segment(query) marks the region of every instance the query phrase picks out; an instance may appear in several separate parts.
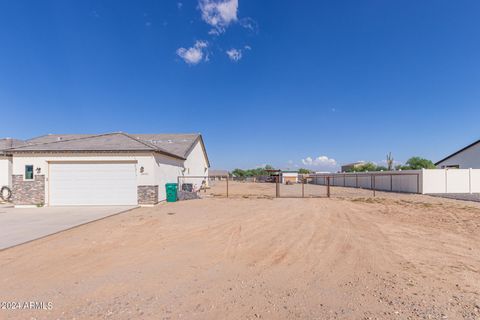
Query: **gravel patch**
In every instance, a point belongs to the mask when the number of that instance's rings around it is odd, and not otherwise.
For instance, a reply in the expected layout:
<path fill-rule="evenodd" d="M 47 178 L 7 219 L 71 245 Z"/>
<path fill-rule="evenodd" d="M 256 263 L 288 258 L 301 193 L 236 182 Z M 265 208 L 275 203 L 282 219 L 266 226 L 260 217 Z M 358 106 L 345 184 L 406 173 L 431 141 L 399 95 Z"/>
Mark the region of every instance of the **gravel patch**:
<path fill-rule="evenodd" d="M 467 194 L 463 193 L 461 194 L 453 193 L 450 193 L 446 194 L 428 194 L 431 196 L 446 198 L 452 199 L 459 200 L 469 201 L 480 202 L 480 195 L 479 193 Z"/>

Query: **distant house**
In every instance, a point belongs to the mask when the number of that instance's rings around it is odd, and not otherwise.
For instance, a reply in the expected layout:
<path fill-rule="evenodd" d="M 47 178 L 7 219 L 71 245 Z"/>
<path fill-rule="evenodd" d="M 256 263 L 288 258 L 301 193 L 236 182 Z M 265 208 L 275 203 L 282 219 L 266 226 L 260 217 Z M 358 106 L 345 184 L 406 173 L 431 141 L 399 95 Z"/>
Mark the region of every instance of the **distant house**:
<path fill-rule="evenodd" d="M 360 162 L 356 162 L 347 164 L 341 166 L 341 172 L 344 172 L 353 171 L 357 168 L 365 164 L 365 162 L 363 161 L 358 161 Z"/>
<path fill-rule="evenodd" d="M 209 179 L 213 181 L 216 180 L 225 180 L 229 175 L 229 174 L 228 170 L 218 170 L 210 169 L 209 172 Z"/>
<path fill-rule="evenodd" d="M 282 170 L 281 173 L 281 180 L 283 184 L 292 183 L 297 183 L 298 181 L 298 171 L 291 171 L 285 170 L 287 171 Z"/>
<path fill-rule="evenodd" d="M 452 168 L 465 169 L 470 169 L 468 168 L 476 169 L 480 169 L 480 140 L 477 141 L 459 150 L 444 158 L 436 163 L 437 168 L 444 169 Z"/>

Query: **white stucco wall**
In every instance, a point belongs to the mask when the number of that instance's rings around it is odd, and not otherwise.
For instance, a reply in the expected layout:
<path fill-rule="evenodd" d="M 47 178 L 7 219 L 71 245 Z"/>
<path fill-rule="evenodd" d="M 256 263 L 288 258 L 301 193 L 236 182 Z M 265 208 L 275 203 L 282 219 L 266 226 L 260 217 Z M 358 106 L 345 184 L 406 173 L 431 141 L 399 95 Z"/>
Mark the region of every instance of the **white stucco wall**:
<path fill-rule="evenodd" d="M 205 151 L 200 141 L 197 142 L 188 155 L 186 160 L 184 164 L 185 168 L 183 175 L 187 177 L 190 176 L 195 176 L 208 177 L 208 171 L 209 167 L 207 159 L 205 156 Z M 205 180 L 208 185 L 208 178 L 186 178 L 182 179 L 184 183 L 193 183 L 195 187 L 200 187 L 203 180 Z"/>
<path fill-rule="evenodd" d="M 10 157 L 0 157 L 0 187 L 5 186 L 11 187 L 11 181 L 12 165 L 12 161 Z"/>
<path fill-rule="evenodd" d="M 480 169 L 480 143 L 475 145 L 448 159 L 438 164 L 437 167 L 441 169 L 445 166 L 450 166 L 459 165 L 461 169 L 467 169 L 471 168 L 476 169 Z"/>
<path fill-rule="evenodd" d="M 154 172 L 155 184 L 159 186 L 159 201 L 163 201 L 166 200 L 166 183 L 177 183 L 178 177 L 182 175 L 183 170 L 184 160 L 177 159 L 157 154 L 156 153 L 154 164 Z"/>
<path fill-rule="evenodd" d="M 154 159 L 151 153 L 137 154 L 130 153 L 122 154 L 83 154 L 79 153 L 75 154 L 65 154 L 60 153 L 56 154 L 19 154 L 13 156 L 12 167 L 12 175 L 24 175 L 26 165 L 34 165 L 34 174 L 37 175 L 37 168 L 40 168 L 40 175 L 45 175 L 45 196 L 47 206 L 48 202 L 49 185 L 48 181 L 49 177 L 49 162 L 74 162 L 103 161 L 107 162 L 116 161 L 132 161 L 136 162 L 137 182 L 138 185 L 156 185 L 156 167 Z M 144 173 L 140 173 L 140 167 L 144 166 Z"/>

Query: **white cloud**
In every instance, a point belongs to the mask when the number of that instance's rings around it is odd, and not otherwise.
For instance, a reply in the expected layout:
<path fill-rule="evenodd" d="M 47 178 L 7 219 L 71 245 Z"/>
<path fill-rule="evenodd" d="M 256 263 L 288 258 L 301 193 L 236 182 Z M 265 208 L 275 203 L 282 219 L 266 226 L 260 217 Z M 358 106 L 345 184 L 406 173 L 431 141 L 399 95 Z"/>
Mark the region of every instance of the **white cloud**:
<path fill-rule="evenodd" d="M 302 159 L 302 163 L 307 166 L 330 167 L 334 167 L 338 165 L 335 159 L 328 158 L 327 156 L 320 156 L 316 158 L 308 157 L 304 159 Z"/>
<path fill-rule="evenodd" d="M 258 28 L 259 30 L 258 24 L 256 21 L 251 18 L 247 17 L 240 20 L 239 19 L 239 23 L 243 28 L 247 29 L 252 32 L 257 33 L 258 33 Z"/>
<path fill-rule="evenodd" d="M 186 63 L 191 65 L 195 65 L 203 61 L 208 61 L 208 55 L 206 52 L 206 48 L 208 47 L 208 43 L 205 41 L 196 41 L 193 47 L 188 48 L 180 48 L 176 51 L 177 55 L 181 57 Z"/>
<path fill-rule="evenodd" d="M 202 18 L 207 24 L 211 25 L 214 29 L 209 34 L 219 34 L 225 32 L 225 28 L 229 26 L 232 23 L 237 21 L 238 19 L 237 15 L 238 11 L 238 0 L 199 0 L 199 8 L 202 14 Z"/>
<path fill-rule="evenodd" d="M 226 53 L 230 59 L 231 60 L 237 62 L 242 58 L 242 52 L 241 50 L 233 48 L 227 51 L 226 52 Z"/>

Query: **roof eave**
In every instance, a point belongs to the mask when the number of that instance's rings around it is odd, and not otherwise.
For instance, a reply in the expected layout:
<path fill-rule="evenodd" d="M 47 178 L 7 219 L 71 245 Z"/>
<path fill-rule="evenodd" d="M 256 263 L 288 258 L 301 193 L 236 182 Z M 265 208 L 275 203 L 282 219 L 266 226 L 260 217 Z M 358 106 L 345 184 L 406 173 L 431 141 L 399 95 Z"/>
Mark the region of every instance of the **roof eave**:
<path fill-rule="evenodd" d="M 182 160 L 186 160 L 186 158 L 170 153 L 162 151 L 163 150 L 152 150 L 156 153 L 164 155 L 178 159 Z"/>
<path fill-rule="evenodd" d="M 13 154 L 40 153 L 132 153 L 143 152 L 152 153 L 150 152 L 158 153 L 164 155 L 182 160 L 186 160 L 186 158 L 173 154 L 161 151 L 161 150 L 144 149 L 110 150 L 19 150 L 13 149 L 8 151 Z"/>
<path fill-rule="evenodd" d="M 6 150 L 10 153 L 89 153 L 93 152 L 106 153 L 132 152 L 153 152 L 156 150 L 143 149 L 115 150 L 61 150 L 27 150 L 9 149 L 11 150 Z"/>

